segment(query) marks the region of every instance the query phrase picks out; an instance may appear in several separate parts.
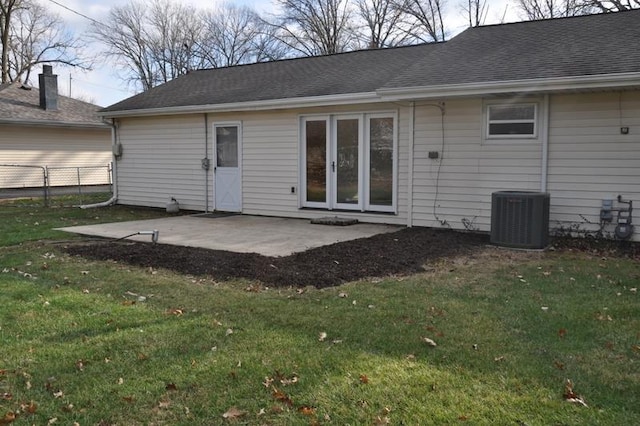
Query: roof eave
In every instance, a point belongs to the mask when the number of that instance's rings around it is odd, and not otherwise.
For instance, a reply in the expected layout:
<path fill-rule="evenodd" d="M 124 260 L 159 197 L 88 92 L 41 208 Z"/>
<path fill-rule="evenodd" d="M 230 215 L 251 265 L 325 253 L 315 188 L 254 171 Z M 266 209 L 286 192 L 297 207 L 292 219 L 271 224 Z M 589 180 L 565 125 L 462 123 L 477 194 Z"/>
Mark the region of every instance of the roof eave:
<path fill-rule="evenodd" d="M 197 105 L 141 109 L 108 111 L 98 112 L 98 115 L 104 118 L 112 118 L 146 116 L 187 114 L 221 112 L 254 111 L 281 109 L 318 107 L 327 106 L 361 104 L 375 102 L 380 100 L 379 96 L 374 92 L 368 92 L 366 93 L 356 93 L 307 97 L 277 99 L 243 102 L 217 104 Z"/>
<path fill-rule="evenodd" d="M 627 73 L 581 76 L 550 78 L 487 82 L 479 82 L 447 85 L 388 88 L 379 89 L 377 93 L 382 101 L 394 101 L 418 99 L 435 99 L 453 97 L 463 97 L 487 95 L 492 94 L 558 92 L 564 91 L 610 89 L 617 88 L 640 87 L 640 73 Z"/>
<path fill-rule="evenodd" d="M 71 122 L 52 121 L 42 120 L 22 120 L 4 119 L 0 119 L 0 124 L 18 126 L 41 127 L 70 128 L 79 129 L 77 128 L 86 129 L 102 129 L 106 130 L 110 129 L 110 125 L 107 123 L 93 123 Z"/>

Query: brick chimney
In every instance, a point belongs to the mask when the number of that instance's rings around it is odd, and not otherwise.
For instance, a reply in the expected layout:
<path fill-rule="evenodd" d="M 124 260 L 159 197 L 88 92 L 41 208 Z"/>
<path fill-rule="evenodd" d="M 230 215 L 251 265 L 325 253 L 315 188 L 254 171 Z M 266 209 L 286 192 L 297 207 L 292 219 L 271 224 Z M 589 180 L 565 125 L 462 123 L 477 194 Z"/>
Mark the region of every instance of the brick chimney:
<path fill-rule="evenodd" d="M 57 75 L 53 74 L 52 65 L 43 65 L 43 70 L 42 74 L 39 74 L 39 84 L 40 106 L 42 109 L 49 110 L 57 110 L 58 91 L 57 82 Z"/>

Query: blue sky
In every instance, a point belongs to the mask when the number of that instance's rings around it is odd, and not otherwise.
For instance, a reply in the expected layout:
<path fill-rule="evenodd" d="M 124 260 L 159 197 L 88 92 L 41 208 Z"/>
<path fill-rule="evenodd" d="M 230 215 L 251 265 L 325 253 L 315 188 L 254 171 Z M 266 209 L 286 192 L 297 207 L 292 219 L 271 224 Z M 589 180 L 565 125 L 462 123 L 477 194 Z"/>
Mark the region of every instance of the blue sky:
<path fill-rule="evenodd" d="M 60 67 L 54 67 L 54 72 L 58 74 L 59 90 L 62 95 L 68 96 L 71 89 L 71 95 L 103 106 L 107 106 L 134 95 L 135 91 L 124 82 L 119 76 L 120 71 L 110 63 L 97 62 L 92 71 L 84 71 Z M 40 0 L 45 6 L 62 17 L 69 27 L 78 34 L 82 34 L 91 22 L 87 19 L 73 13 L 57 4 L 58 3 L 96 20 L 103 20 L 107 17 L 109 10 L 112 6 L 127 4 L 130 0 L 114 0 L 110 1 L 96 0 L 54 0 Z M 515 12 L 514 0 L 489 0 L 490 5 L 487 23 L 494 23 L 500 20 L 506 8 L 506 21 L 516 20 L 517 16 Z M 455 5 L 456 0 L 449 0 L 445 20 L 450 30 L 457 33 L 466 27 L 466 22 L 459 7 Z M 230 3 L 250 6 L 261 12 L 271 12 L 276 8 L 271 0 L 226 0 Z M 225 0 L 181 0 L 185 4 L 190 4 L 201 9 L 207 9 Z M 89 45 L 89 51 L 96 52 L 102 48 L 96 43 Z"/>

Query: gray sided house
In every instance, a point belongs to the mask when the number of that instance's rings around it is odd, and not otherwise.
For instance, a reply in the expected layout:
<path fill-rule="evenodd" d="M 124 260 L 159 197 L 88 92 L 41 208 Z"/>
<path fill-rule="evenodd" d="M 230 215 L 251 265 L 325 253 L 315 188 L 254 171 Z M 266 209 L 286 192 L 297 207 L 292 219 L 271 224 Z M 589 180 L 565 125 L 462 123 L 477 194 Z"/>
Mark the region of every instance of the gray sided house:
<path fill-rule="evenodd" d="M 117 203 L 164 207 L 173 196 L 183 208 L 201 211 L 222 210 L 258 215 L 306 218 L 338 215 L 368 222 L 490 231 L 493 193 L 500 191 L 531 191 L 550 194 L 550 232 L 591 232 L 599 230 L 603 200 L 612 200 L 613 220 L 604 224 L 604 233 L 614 234 L 616 209 L 629 206 L 616 200 L 640 200 L 640 10 L 617 13 L 469 28 L 448 42 L 380 50 L 373 50 L 196 71 L 104 109 L 101 115 L 114 121 L 117 158 Z"/>
<path fill-rule="evenodd" d="M 39 76 L 39 88 L 30 87 L 18 82 L 0 85 L 0 166 L 5 165 L 0 168 L 0 188 L 12 188 L 42 186 L 42 173 L 26 168 L 8 168 L 6 165 L 65 167 L 105 167 L 111 162 L 111 126 L 96 114 L 100 106 L 58 95 L 57 78 L 50 66 L 44 66 L 44 71 Z M 83 181 L 88 184 L 109 182 L 108 173 L 104 170 L 96 171 L 96 176 L 87 175 Z M 53 176 L 50 185 L 65 185 L 64 181 Z"/>

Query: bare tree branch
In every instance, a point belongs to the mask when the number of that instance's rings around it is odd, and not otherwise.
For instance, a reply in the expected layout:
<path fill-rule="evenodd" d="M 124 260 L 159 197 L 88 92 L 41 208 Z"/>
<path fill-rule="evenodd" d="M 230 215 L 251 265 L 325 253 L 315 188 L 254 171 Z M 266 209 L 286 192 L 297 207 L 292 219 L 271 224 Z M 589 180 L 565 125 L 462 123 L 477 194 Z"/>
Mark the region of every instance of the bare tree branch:
<path fill-rule="evenodd" d="M 356 5 L 357 15 L 364 21 L 364 34 L 360 37 L 365 40 L 365 46 L 369 48 L 381 48 L 399 46 L 409 44 L 415 40 L 412 34 L 414 31 L 414 25 L 410 22 L 406 13 L 400 8 L 396 6 L 394 0 L 356 0 Z"/>
<path fill-rule="evenodd" d="M 82 53 L 85 46 L 72 34 L 66 29 L 63 22 L 58 15 L 50 13 L 46 8 L 38 3 L 26 2 L 22 4 L 27 6 L 16 11 L 10 33 L 11 42 L 9 56 L 9 78 L 13 81 L 21 79 L 25 82 L 29 81 L 32 69 L 38 64 L 45 63 L 56 63 L 79 68 L 86 70 L 91 68 L 91 62 L 83 57 Z"/>
<path fill-rule="evenodd" d="M 443 19 L 443 11 L 445 4 L 445 0 L 395 0 L 395 6 L 414 19 L 417 24 L 417 32 L 413 34 L 416 38 L 426 42 L 434 42 L 446 40 L 446 32 Z"/>
<path fill-rule="evenodd" d="M 355 32 L 350 24 L 352 12 L 349 8 L 348 0 L 277 0 L 282 9 L 282 14 L 271 24 L 278 29 L 276 36 L 279 40 L 293 50 L 305 55 L 333 54 L 348 50 L 356 41 Z"/>

